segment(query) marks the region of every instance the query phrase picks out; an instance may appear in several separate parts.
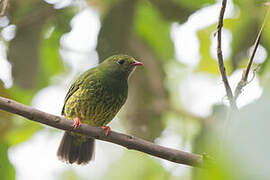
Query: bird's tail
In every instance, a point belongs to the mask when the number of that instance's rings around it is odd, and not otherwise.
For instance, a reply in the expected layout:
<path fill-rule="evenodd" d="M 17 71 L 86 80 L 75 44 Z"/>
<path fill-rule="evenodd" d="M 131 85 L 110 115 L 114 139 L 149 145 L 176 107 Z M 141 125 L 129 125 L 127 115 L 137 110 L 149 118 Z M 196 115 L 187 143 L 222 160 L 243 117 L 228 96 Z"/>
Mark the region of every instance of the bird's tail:
<path fill-rule="evenodd" d="M 85 164 L 89 162 L 93 157 L 94 153 L 94 140 L 93 138 L 85 137 L 87 138 L 82 140 L 83 137 L 77 136 L 72 134 L 68 132 L 65 132 L 63 136 L 59 147 L 57 153 L 58 158 L 63 161 L 70 163 Z"/>

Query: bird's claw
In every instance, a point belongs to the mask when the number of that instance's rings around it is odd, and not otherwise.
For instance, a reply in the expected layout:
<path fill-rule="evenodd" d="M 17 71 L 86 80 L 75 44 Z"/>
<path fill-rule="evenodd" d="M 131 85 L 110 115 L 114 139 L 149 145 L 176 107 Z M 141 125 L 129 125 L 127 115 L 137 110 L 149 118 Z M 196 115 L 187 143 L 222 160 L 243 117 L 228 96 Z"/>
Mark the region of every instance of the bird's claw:
<path fill-rule="evenodd" d="M 73 128 L 75 129 L 81 126 L 81 121 L 79 117 L 76 117 L 74 121 Z"/>
<path fill-rule="evenodd" d="M 112 129 L 108 126 L 102 126 L 101 128 L 105 130 L 106 130 L 105 135 L 107 136 L 111 130 Z"/>

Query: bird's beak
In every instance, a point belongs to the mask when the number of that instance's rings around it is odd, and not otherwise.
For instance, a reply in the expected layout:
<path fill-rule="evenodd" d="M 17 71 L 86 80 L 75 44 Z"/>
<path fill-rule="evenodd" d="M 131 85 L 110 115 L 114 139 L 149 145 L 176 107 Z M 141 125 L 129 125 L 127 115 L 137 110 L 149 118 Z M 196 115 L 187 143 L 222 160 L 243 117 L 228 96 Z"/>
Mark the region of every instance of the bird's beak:
<path fill-rule="evenodd" d="M 143 65 L 143 63 L 138 61 L 135 61 L 130 65 L 135 66 L 139 66 Z"/>

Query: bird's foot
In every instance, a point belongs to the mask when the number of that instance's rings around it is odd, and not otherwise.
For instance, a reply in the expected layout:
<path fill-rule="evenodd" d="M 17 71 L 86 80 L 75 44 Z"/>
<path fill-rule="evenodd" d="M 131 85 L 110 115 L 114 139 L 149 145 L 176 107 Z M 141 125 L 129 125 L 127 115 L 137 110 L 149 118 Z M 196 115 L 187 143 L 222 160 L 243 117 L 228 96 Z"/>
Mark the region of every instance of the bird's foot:
<path fill-rule="evenodd" d="M 76 117 L 74 121 L 73 128 L 75 129 L 81 126 L 81 121 L 79 117 Z"/>
<path fill-rule="evenodd" d="M 112 129 L 108 126 L 102 126 L 101 128 L 105 130 L 106 130 L 105 135 L 107 136 L 111 130 Z"/>

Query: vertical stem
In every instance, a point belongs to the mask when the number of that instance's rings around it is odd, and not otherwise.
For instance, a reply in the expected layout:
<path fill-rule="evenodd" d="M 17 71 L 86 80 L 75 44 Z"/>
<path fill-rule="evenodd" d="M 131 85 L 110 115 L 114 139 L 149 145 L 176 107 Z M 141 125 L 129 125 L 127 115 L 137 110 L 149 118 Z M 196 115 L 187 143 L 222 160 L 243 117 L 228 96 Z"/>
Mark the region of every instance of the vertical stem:
<path fill-rule="evenodd" d="M 219 66 L 219 68 L 224 86 L 226 91 L 227 96 L 229 100 L 231 108 L 233 109 L 237 109 L 237 106 L 234 99 L 232 91 L 227 78 L 226 70 L 224 65 L 223 58 L 221 43 L 222 39 L 222 34 L 223 20 L 226 7 L 227 1 L 228 0 L 223 0 L 222 2 L 222 6 L 220 12 L 218 24 L 217 31 L 217 54 Z"/>

